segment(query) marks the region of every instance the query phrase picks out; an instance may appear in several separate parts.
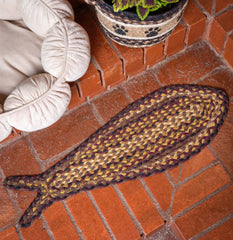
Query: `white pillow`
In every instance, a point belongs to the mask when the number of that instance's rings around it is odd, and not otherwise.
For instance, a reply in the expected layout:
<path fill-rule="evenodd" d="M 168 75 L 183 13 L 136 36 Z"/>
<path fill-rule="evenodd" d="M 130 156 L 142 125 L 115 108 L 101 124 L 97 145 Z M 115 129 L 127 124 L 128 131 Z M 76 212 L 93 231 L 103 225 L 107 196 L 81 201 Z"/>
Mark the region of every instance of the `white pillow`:
<path fill-rule="evenodd" d="M 71 6 L 68 1 L 64 0 L 19 0 L 18 2 L 20 11 L 24 21 L 27 26 L 34 32 L 41 36 L 45 37 L 46 34 L 51 27 L 57 22 L 61 19 L 65 17 L 69 18 L 74 19 L 74 15 L 73 10 Z"/>
<path fill-rule="evenodd" d="M 18 6 L 18 1 L 16 0 L 0 0 L 0 19 L 7 20 L 18 20 L 22 18 Z"/>
<path fill-rule="evenodd" d="M 51 28 L 46 36 L 42 45 L 42 50 L 41 57 L 42 65 L 46 72 L 47 72 L 58 78 L 63 75 L 66 81 L 75 81 L 83 76 L 87 69 L 89 65 L 90 59 L 90 47 L 89 40 L 88 36 L 86 32 L 80 25 L 75 22 L 68 19 L 63 19 L 62 22 L 56 23 L 54 27 Z"/>
<path fill-rule="evenodd" d="M 65 111 L 69 103 L 71 96 L 70 88 L 68 83 L 59 81 L 54 77 L 49 74 L 44 73 L 29 78 L 22 82 L 7 98 L 4 104 L 4 111 L 13 113 L 8 115 L 8 123 L 12 126 L 20 130 L 25 131 L 33 131 L 41 129 L 49 126 L 59 119 Z"/>

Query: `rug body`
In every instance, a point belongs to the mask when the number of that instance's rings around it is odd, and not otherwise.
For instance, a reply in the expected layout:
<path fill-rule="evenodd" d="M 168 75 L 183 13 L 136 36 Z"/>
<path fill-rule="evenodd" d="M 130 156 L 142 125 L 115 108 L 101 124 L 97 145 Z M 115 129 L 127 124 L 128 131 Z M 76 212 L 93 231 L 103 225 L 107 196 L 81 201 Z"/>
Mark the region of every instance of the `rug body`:
<path fill-rule="evenodd" d="M 52 167 L 40 175 L 26 176 L 11 176 L 6 178 L 4 182 L 5 186 L 16 189 L 24 189 L 37 192 L 37 196 L 23 215 L 20 221 L 22 227 L 29 226 L 33 220 L 40 216 L 43 210 L 49 206 L 55 201 L 61 200 L 76 193 L 136 178 L 140 176 L 146 176 L 163 171 L 169 168 L 176 166 L 181 162 L 185 161 L 202 150 L 212 139 L 217 133 L 220 126 L 222 125 L 228 109 L 228 97 L 224 91 L 216 88 L 193 85 L 174 85 L 162 88 L 129 105 L 95 133 L 63 159 Z"/>

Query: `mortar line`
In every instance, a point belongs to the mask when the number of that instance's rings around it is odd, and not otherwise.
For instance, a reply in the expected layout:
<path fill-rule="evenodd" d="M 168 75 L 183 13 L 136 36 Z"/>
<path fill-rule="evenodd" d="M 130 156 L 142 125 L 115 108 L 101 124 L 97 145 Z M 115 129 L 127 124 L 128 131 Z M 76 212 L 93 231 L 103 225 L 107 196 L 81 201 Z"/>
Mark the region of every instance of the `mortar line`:
<path fill-rule="evenodd" d="M 147 194 L 151 200 L 153 204 L 163 219 L 164 221 L 168 221 L 168 218 L 166 214 L 161 208 L 158 202 L 149 188 L 143 178 L 139 177 L 138 179 L 142 185 Z"/>
<path fill-rule="evenodd" d="M 230 213 L 230 214 L 226 216 L 220 220 L 214 223 L 214 224 L 207 228 L 202 231 L 196 235 L 190 238 L 190 240 L 197 240 L 202 237 L 219 227 L 223 225 L 225 223 L 233 218 L 233 213 Z"/>
<path fill-rule="evenodd" d="M 7 188 L 5 188 L 6 191 L 9 197 L 11 203 L 16 215 L 16 217 L 18 217 L 22 215 L 22 211 L 19 205 L 18 201 L 15 196 L 15 195 L 11 189 Z M 0 179 L 1 177 L 3 181 L 6 177 L 3 170 L 2 169 L 0 165 Z"/>
<path fill-rule="evenodd" d="M 100 209 L 93 196 L 91 192 L 89 191 L 87 191 L 87 194 L 94 207 L 98 214 L 105 227 L 109 234 L 112 239 L 113 240 L 117 240 L 108 223 Z"/>
<path fill-rule="evenodd" d="M 24 238 L 21 232 L 20 227 L 18 224 L 16 224 L 15 229 L 18 236 L 20 240 L 24 240 Z M 52 238 L 52 240 L 53 240 L 53 239 Z"/>
<path fill-rule="evenodd" d="M 27 136 L 26 135 L 25 140 L 28 146 L 30 151 L 35 158 L 36 161 L 39 166 L 41 171 L 44 172 L 46 170 L 42 161 L 40 158 L 38 153 L 36 149 L 31 141 L 29 136 Z"/>
<path fill-rule="evenodd" d="M 172 215 L 172 220 L 175 221 L 180 217 L 191 211 L 202 204 L 207 201 L 221 192 L 225 190 L 232 185 L 232 182 L 230 182 L 226 184 L 219 188 L 215 191 L 211 193 L 205 197 L 198 201 L 192 205 L 183 210 L 177 214 L 173 216 Z"/>
<path fill-rule="evenodd" d="M 183 180 L 178 182 L 180 183 L 177 184 L 178 186 L 179 187 L 193 179 L 205 172 L 211 168 L 217 165 L 218 163 L 219 162 L 215 160 L 213 161 L 209 164 L 199 170 L 186 178 Z"/>
<path fill-rule="evenodd" d="M 40 217 L 41 222 L 42 220 L 43 227 L 46 231 L 48 235 L 51 240 L 55 240 L 55 238 L 52 231 L 51 230 L 44 216 L 42 214 Z"/>
<path fill-rule="evenodd" d="M 123 194 L 120 190 L 118 186 L 116 184 L 114 185 L 113 186 L 113 187 L 118 196 L 121 201 L 123 205 L 130 217 L 138 231 L 141 237 L 147 236 L 146 235 L 140 223 L 137 219 L 132 210 L 128 204 Z"/>
<path fill-rule="evenodd" d="M 94 103 L 90 103 L 91 108 L 94 116 L 101 126 L 102 126 L 106 123 L 105 122 L 97 108 Z"/>
<path fill-rule="evenodd" d="M 212 152 L 217 159 L 219 163 L 225 171 L 229 176 L 232 181 L 233 181 L 233 177 L 225 165 L 222 160 L 212 147 L 209 145 L 208 146 L 209 150 Z"/>
<path fill-rule="evenodd" d="M 81 229 L 79 227 L 76 221 L 71 212 L 71 211 L 68 206 L 65 200 L 62 200 L 63 207 L 64 207 L 71 221 L 71 222 L 73 225 L 81 240 L 85 240 L 85 238 L 83 234 Z"/>

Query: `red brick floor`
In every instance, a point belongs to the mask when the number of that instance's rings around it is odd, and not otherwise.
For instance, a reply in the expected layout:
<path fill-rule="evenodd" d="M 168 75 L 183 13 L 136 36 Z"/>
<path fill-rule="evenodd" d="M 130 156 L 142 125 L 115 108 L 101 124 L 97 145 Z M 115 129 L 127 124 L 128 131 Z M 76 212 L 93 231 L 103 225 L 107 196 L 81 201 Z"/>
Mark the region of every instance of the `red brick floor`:
<path fill-rule="evenodd" d="M 229 10 L 230 0 L 223 4 L 212 0 L 208 1 L 194 0 L 190 4 L 180 27 L 164 42 L 151 48 L 134 50 L 114 45 L 107 39 L 103 37 L 94 19 L 83 23 L 88 31 L 90 22 L 94 24 L 96 34 L 100 37 L 92 41 L 92 62 L 87 74 L 76 84 L 72 84 L 72 100 L 66 113 L 59 121 L 49 128 L 32 133 L 15 132 L 7 139 L 0 144 L 0 240 L 59 240 L 94 239 L 134 240 L 138 239 L 181 240 L 207 240 L 233 240 L 233 234 L 233 83 L 233 73 L 230 60 L 224 58 L 230 35 L 222 20 L 227 15 L 225 9 Z M 17 223 L 23 212 L 28 206 L 35 196 L 35 192 L 15 191 L 4 188 L 2 182 L 6 176 L 21 174 L 35 174 L 44 171 L 61 159 L 122 109 L 130 103 L 163 86 L 176 83 L 192 83 L 219 87 L 226 90 L 230 99 L 230 109 L 224 124 L 215 138 L 203 151 L 186 162 L 173 169 L 168 170 L 163 173 L 95 190 L 80 193 L 60 202 L 54 204 L 43 212 L 42 216 L 28 228 L 22 230 Z M 223 29 L 221 33 L 225 36 L 223 43 L 213 39 L 213 26 L 208 21 Z M 171 40 L 183 41 L 183 45 L 174 45 Z M 193 9 L 197 9 L 199 17 L 196 19 Z M 108 55 L 102 55 L 107 45 Z M 106 57 L 113 59 L 106 64 Z M 87 19 L 92 16 L 86 15 Z"/>

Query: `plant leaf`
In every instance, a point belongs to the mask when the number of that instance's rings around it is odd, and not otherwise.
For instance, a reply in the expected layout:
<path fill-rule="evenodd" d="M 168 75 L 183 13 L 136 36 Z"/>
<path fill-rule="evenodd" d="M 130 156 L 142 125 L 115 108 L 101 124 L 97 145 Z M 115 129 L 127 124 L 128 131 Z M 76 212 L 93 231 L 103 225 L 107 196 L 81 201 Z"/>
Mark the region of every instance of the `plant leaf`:
<path fill-rule="evenodd" d="M 136 10 L 138 15 L 141 20 L 143 20 L 148 16 L 150 11 L 149 8 L 145 8 L 141 5 L 140 5 L 138 6 L 137 6 Z"/>

